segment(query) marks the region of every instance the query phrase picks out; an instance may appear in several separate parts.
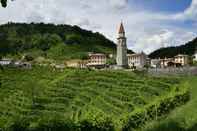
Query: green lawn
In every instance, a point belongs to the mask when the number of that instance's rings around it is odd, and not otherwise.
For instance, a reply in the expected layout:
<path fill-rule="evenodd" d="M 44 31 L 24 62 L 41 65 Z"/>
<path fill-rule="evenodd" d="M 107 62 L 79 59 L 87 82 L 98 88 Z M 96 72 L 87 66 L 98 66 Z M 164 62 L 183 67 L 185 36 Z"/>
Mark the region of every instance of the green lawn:
<path fill-rule="evenodd" d="M 197 76 L 196 76 L 185 78 L 187 82 L 188 81 L 190 88 L 191 96 L 191 100 L 186 104 L 176 109 L 170 113 L 166 119 L 155 122 L 152 122 L 146 125 L 145 129 L 141 129 L 143 130 L 150 131 L 196 131 L 197 129 Z"/>

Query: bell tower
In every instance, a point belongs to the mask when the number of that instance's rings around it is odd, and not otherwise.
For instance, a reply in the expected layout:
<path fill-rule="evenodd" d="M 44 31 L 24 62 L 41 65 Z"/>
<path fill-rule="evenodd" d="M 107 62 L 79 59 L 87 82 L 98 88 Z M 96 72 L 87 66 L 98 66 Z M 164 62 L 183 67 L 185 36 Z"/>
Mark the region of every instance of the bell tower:
<path fill-rule="evenodd" d="M 116 57 L 117 62 L 117 66 L 120 68 L 127 68 L 128 66 L 127 51 L 127 45 L 126 43 L 127 39 L 126 39 L 124 27 L 122 22 L 121 21 L 118 31 L 117 46 L 117 59 Z"/>

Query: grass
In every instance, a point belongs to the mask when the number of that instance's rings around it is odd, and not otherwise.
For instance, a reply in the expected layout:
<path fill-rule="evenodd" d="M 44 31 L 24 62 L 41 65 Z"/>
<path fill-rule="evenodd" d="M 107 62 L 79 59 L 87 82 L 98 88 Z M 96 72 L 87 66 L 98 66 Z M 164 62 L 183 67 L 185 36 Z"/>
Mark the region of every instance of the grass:
<path fill-rule="evenodd" d="M 49 120 L 53 116 L 63 120 L 70 120 L 76 123 L 88 119 L 90 119 L 97 122 L 104 119 L 112 121 L 114 127 L 122 126 L 121 120 L 131 113 L 140 110 L 142 110 L 156 101 L 169 95 L 172 95 L 178 91 L 181 90 L 179 78 L 159 78 L 137 75 L 131 72 L 119 71 L 95 71 L 71 69 L 67 69 L 63 71 L 59 71 L 48 67 L 35 67 L 31 70 L 27 70 L 7 68 L 3 71 L 0 72 L 1 87 L 0 88 L 0 127 L 4 129 L 11 126 L 13 122 L 21 118 L 29 121 L 29 127 L 32 128 L 36 127 L 45 119 Z"/>
<path fill-rule="evenodd" d="M 185 79 L 188 81 L 190 87 L 191 93 L 191 100 L 186 104 L 178 108 L 170 113 L 167 118 L 162 119 L 159 121 L 154 121 L 147 124 L 142 130 L 151 131 L 167 131 L 165 130 L 172 131 L 196 131 L 197 129 L 197 91 L 197 76 L 192 76 Z"/>

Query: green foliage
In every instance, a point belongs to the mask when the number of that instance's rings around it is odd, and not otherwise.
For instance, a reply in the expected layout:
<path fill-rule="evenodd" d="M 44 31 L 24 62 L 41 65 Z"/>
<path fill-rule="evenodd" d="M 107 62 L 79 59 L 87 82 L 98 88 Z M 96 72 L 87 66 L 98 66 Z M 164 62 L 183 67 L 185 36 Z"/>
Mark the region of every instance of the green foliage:
<path fill-rule="evenodd" d="M 83 30 L 77 26 L 62 25 L 44 24 L 43 23 L 37 24 L 32 23 L 30 24 L 26 24 L 8 23 L 0 26 L 0 56 L 13 55 L 11 56 L 17 55 L 19 56 L 25 54 L 23 53 L 28 53 L 37 54 L 37 57 L 42 56 L 42 54 L 46 54 L 42 57 L 48 57 L 51 59 L 59 60 L 66 59 L 80 59 L 82 55 L 86 54 L 89 52 L 110 53 L 114 53 L 116 49 L 116 45 L 111 41 L 107 39 L 102 35 L 98 33 L 94 33 L 90 31 Z M 37 52 L 43 52 L 41 54 Z"/>
<path fill-rule="evenodd" d="M 116 59 L 114 58 L 108 58 L 107 60 L 107 64 L 110 65 L 115 65 L 116 63 Z"/>
<path fill-rule="evenodd" d="M 80 44 L 86 42 L 82 40 L 84 39 L 79 35 L 73 34 L 70 35 L 66 35 L 65 41 L 67 41 L 64 43 L 69 44 Z"/>
<path fill-rule="evenodd" d="M 2 7 L 6 7 L 7 5 L 7 0 L 2 0 L 0 1 L 2 6 Z"/>
<path fill-rule="evenodd" d="M 27 61 L 33 61 L 34 59 L 35 58 L 31 55 L 30 54 L 26 54 L 24 57 L 24 60 Z"/>
<path fill-rule="evenodd" d="M 159 100 L 156 102 L 147 106 L 144 109 L 140 110 L 136 111 L 138 112 L 130 113 L 132 114 L 128 116 L 123 128 L 124 131 L 130 130 L 141 127 L 143 125 L 148 121 L 146 120 L 154 120 L 159 118 L 157 117 L 160 117 L 165 114 L 167 114 L 173 109 L 176 107 L 186 103 L 190 98 L 189 92 L 188 90 L 184 90 L 183 92 L 173 95 L 167 97 L 167 98 Z"/>
<path fill-rule="evenodd" d="M 163 58 L 168 57 L 166 58 L 171 58 L 179 54 L 186 54 L 190 56 L 192 56 L 194 53 L 197 47 L 197 38 L 195 38 L 195 39 L 189 42 L 184 45 L 179 46 L 175 47 L 172 47 L 162 48 L 155 51 L 150 54 L 149 57 L 153 59 L 156 58 Z"/>
<path fill-rule="evenodd" d="M 0 74 L 1 81 L 0 96 L 0 128 L 5 129 L 14 128 L 12 129 L 37 130 L 99 130 L 110 131 L 118 129 L 130 129 L 139 127 L 148 121 L 167 114 L 176 107 L 186 102 L 189 97 L 186 87 L 181 84 L 179 78 L 160 78 L 141 76 L 130 72 L 120 71 L 94 71 L 75 69 L 65 69 L 63 72 L 49 67 L 36 67 L 31 70 L 19 70 L 12 68 L 7 68 L 2 72 Z M 22 117 L 26 121 L 15 122 Z M 144 117 L 145 112 L 148 114 Z"/>
<path fill-rule="evenodd" d="M 197 61 L 194 61 L 193 64 L 193 66 L 197 66 Z"/>
<path fill-rule="evenodd" d="M 147 124 L 146 126 L 142 127 L 143 130 L 148 131 L 186 131 L 196 131 L 197 129 L 197 110 L 196 112 L 197 104 L 197 90 L 196 86 L 197 82 L 197 77 L 195 76 L 190 77 L 185 79 L 189 82 L 188 83 L 190 88 L 190 92 L 191 98 L 189 102 L 188 102 L 184 105 L 174 110 L 164 119 L 160 119 L 156 121 L 152 121 L 148 123 Z"/>
<path fill-rule="evenodd" d="M 51 48 L 51 47 L 56 45 L 62 43 L 62 40 L 58 35 L 54 34 L 46 34 L 42 35 L 38 34 L 36 36 L 35 34 L 32 38 L 34 48 L 35 47 L 44 51 L 46 51 Z"/>

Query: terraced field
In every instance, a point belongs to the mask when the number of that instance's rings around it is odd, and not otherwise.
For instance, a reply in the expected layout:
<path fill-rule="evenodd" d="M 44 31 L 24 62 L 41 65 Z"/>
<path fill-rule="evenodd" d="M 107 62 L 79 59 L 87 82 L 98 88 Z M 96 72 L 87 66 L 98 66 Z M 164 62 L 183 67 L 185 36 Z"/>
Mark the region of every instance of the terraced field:
<path fill-rule="evenodd" d="M 119 71 L 97 71 L 81 70 L 67 69 L 64 71 L 55 71 L 50 68 L 35 67 L 31 70 L 7 69 L 0 72 L 1 87 L 0 88 L 0 127 L 3 129 L 7 129 L 12 127 L 16 127 L 16 121 L 24 119 L 26 124 L 22 123 L 23 121 L 19 124 L 20 128 L 31 129 L 38 129 L 39 125 L 44 125 L 48 130 L 50 127 L 45 125 L 50 123 L 50 120 L 54 119 L 58 121 L 69 121 L 81 129 L 92 129 L 94 126 L 97 129 L 102 129 L 107 130 L 118 129 L 125 130 L 132 128 L 126 124 L 130 123 L 129 116 L 141 111 L 153 105 L 158 105 L 158 109 L 160 108 L 161 104 L 157 102 L 170 98 L 175 98 L 183 100 L 179 103 L 174 104 L 172 108 L 187 101 L 188 98 L 185 90 L 185 86 L 179 84 L 181 84 L 178 78 L 159 78 L 137 75 L 131 72 Z M 160 116 L 157 112 L 155 114 L 148 117 L 144 117 L 144 119 L 155 119 Z M 178 94 L 185 96 L 179 98 Z M 167 113 L 170 109 L 166 109 Z"/>

